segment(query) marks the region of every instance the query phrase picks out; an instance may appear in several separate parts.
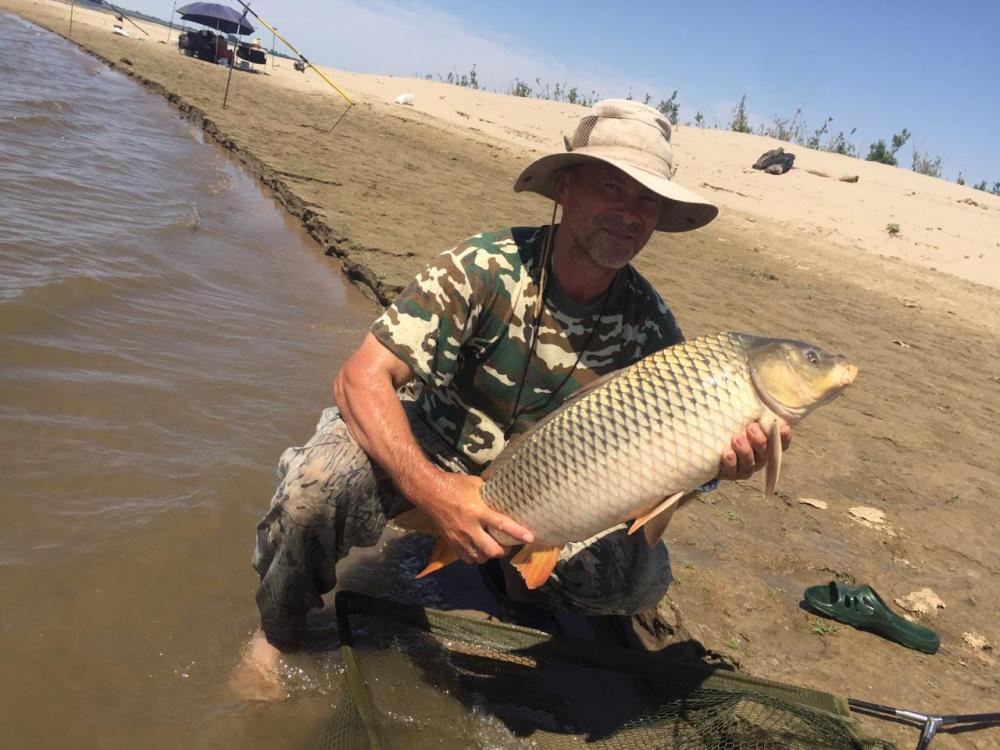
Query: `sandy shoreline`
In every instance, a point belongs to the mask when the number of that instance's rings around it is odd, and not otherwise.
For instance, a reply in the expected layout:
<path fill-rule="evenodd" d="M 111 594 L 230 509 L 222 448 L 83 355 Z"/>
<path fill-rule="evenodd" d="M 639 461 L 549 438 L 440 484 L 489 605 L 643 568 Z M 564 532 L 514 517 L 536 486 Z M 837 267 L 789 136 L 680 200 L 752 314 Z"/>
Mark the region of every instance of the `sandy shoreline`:
<path fill-rule="evenodd" d="M 778 144 L 768 138 L 681 127 L 676 134 L 679 182 L 719 202 L 724 215 L 707 229 L 679 237 L 656 237 L 637 263 L 672 305 L 688 335 L 733 329 L 812 339 L 854 357 L 862 372 L 848 397 L 818 414 L 798 430 L 777 498 L 762 499 L 756 482 L 731 484 L 680 514 L 668 533 L 677 581 L 660 613 L 666 639 L 692 639 L 716 657 L 751 673 L 892 704 L 954 713 L 993 710 L 1000 690 L 995 651 L 976 650 L 963 639 L 967 631 L 1000 643 L 1000 581 L 996 425 L 1000 415 L 1000 198 L 902 170 L 795 147 L 797 170 L 776 178 L 749 169 L 759 153 Z M 470 233 L 513 223 L 543 223 L 550 209 L 539 198 L 511 193 L 514 178 L 531 154 L 555 147 L 581 108 L 472 91 L 438 83 L 330 71 L 333 80 L 359 102 L 331 133 L 345 103 L 316 76 L 296 73 L 285 59 L 268 75 L 234 74 L 229 107 L 221 109 L 226 70 L 178 55 L 175 46 L 112 36 L 110 15 L 76 6 L 73 41 L 165 98 L 246 164 L 370 296 L 385 303 L 430 256 Z M 802 587 L 834 578 L 872 583 L 889 599 L 930 585 L 948 606 L 922 620 L 942 633 L 942 651 L 932 658 L 845 627 L 834 634 L 818 636 L 798 602 Z M 0 7 L 66 35 L 69 7 L 51 0 L 0 0 Z M 1000 731 L 941 737 L 934 747 L 997 747 Z M 857 506 L 878 507 L 888 519 L 880 528 L 860 525 L 849 511 Z M 865 725 L 907 747 L 913 738 L 901 728 Z M 414 93 L 413 108 L 390 103 L 403 92 Z M 801 498 L 822 498 L 827 510 L 800 503 Z M 884 225 L 898 222 L 901 236 L 890 239 Z M 844 173 L 860 176 L 856 185 L 837 181 Z M 167 29 L 144 24 L 154 35 Z"/>
<path fill-rule="evenodd" d="M 1000 287 L 1000 197 L 902 169 L 791 145 L 767 137 L 680 126 L 674 136 L 678 181 L 719 203 L 724 218 L 738 222 L 747 219 L 775 232 L 903 261 L 983 285 Z M 77 6 L 75 42 L 168 99 L 224 146 L 236 152 L 323 244 L 339 252 L 337 237 L 384 252 L 424 258 L 443 249 L 448 239 L 509 221 L 464 223 L 454 234 L 439 232 L 431 248 L 413 247 L 404 233 L 382 225 L 377 231 L 355 230 L 347 216 L 337 216 L 334 206 L 346 191 L 305 196 L 303 182 L 347 188 L 342 174 L 331 175 L 321 162 L 298 171 L 283 168 L 289 155 L 272 143 L 234 138 L 225 113 L 252 110 L 265 90 L 282 94 L 317 117 L 296 123 L 307 138 L 317 138 L 343 114 L 347 103 L 313 72 L 296 73 L 285 58 L 262 68 L 266 75 L 236 74 L 227 111 L 221 109 L 225 70 L 180 57 L 175 47 L 176 28 L 166 46 L 167 27 L 141 22 L 152 36 L 128 39 L 110 35 L 110 14 Z M 514 209 L 540 223 L 547 211 L 538 200 L 503 200 L 506 173 L 514 174 L 531 156 L 561 147 L 561 134 L 570 128 L 584 109 L 573 105 L 493 94 L 425 80 L 361 74 L 324 68 L 324 72 L 358 103 L 338 127 L 372 116 L 430 128 L 462 140 L 479 168 L 508 167 L 484 189 L 498 208 Z M 366 255 L 357 258 L 349 250 L 343 254 L 346 270 L 384 303 L 419 264 L 406 264 L 402 274 Z M 68 27 L 68 7 L 53 0 L 4 0 L 4 5 L 27 14 L 65 37 Z M 762 152 L 780 145 L 797 155 L 795 169 L 783 176 L 770 176 L 749 167 Z M 327 216 L 313 216 L 302 203 L 314 197 Z M 414 95 L 411 108 L 391 103 L 402 92 Z M 420 172 L 420 164 L 400 163 L 395 179 L 405 170 Z M 396 223 L 412 227 L 423 222 L 396 215 Z M 898 237 L 889 235 L 888 224 L 900 225 Z M 858 176 L 858 183 L 841 182 L 842 176 Z M 334 133 L 330 143 L 351 143 Z M 362 196 L 377 201 L 375 190 Z"/>

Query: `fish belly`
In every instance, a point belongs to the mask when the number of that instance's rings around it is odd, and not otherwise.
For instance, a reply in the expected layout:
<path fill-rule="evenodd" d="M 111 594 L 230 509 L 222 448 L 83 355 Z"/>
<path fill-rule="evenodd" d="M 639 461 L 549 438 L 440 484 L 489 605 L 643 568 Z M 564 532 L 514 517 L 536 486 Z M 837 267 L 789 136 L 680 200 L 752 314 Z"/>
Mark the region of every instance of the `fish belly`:
<path fill-rule="evenodd" d="M 765 410 L 751 384 L 741 340 L 728 334 L 696 339 L 649 356 L 557 412 L 512 449 L 486 483 L 483 492 L 486 503 L 532 528 L 538 543 L 552 545 L 583 540 L 620 523 L 676 492 L 693 490 L 718 475 L 721 455 L 730 446 L 731 438 Z"/>

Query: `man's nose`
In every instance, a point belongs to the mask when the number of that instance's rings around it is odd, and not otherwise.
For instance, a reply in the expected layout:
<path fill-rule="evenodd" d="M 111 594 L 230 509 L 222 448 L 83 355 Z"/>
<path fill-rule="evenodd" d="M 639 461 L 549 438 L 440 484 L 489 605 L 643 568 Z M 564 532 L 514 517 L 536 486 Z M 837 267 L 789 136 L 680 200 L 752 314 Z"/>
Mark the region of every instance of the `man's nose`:
<path fill-rule="evenodd" d="M 627 226 L 641 226 L 646 213 L 644 200 L 643 196 L 633 195 L 625 195 L 620 199 L 615 207 L 615 212 Z"/>

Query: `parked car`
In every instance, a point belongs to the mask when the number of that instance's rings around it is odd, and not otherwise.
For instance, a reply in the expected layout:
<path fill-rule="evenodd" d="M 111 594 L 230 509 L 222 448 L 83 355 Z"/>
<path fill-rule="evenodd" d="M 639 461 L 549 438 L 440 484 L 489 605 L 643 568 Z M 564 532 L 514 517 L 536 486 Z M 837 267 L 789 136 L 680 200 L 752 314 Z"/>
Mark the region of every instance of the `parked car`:
<path fill-rule="evenodd" d="M 178 47 L 185 55 L 194 57 L 214 63 L 222 61 L 232 64 L 233 52 L 229 48 L 225 37 L 207 29 L 183 32 L 178 38 Z"/>

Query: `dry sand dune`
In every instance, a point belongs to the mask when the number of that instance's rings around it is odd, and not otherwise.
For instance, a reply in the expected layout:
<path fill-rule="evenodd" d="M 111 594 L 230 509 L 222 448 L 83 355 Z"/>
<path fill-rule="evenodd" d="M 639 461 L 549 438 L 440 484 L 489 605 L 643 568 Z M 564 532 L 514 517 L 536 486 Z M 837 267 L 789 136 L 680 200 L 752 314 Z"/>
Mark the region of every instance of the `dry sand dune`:
<path fill-rule="evenodd" d="M 1000 458 L 995 426 L 1000 416 L 1000 198 L 911 172 L 793 146 L 797 169 L 779 177 L 750 170 L 755 158 L 778 143 L 762 137 L 683 127 L 676 129 L 677 180 L 719 202 L 723 215 L 705 230 L 677 237 L 657 236 L 637 262 L 674 308 L 688 336 L 727 328 L 809 339 L 852 356 L 862 373 L 849 395 L 797 429 L 777 498 L 762 499 L 757 482 L 731 484 L 681 512 L 668 533 L 678 579 L 656 617 L 645 620 L 661 644 L 693 637 L 715 656 L 752 673 L 897 705 L 956 713 L 997 710 L 1000 685 L 996 651 L 974 647 L 963 637 L 972 631 L 1000 644 L 1000 569 L 997 468 Z M 431 256 L 481 228 L 545 222 L 550 209 L 540 198 L 511 193 L 513 179 L 530 156 L 555 147 L 582 109 L 570 105 L 502 96 L 427 81 L 329 71 L 332 78 L 359 102 L 335 127 L 345 103 L 312 73 L 295 73 L 287 60 L 259 75 L 235 75 L 228 109 L 221 109 L 225 70 L 182 56 L 166 45 L 111 36 L 109 15 L 77 8 L 73 40 L 167 97 L 261 178 L 362 287 L 384 302 Z M 871 583 L 889 600 L 930 586 L 947 606 L 917 617 L 941 632 L 942 651 L 930 657 L 847 627 L 821 636 L 799 604 L 804 587 L 834 578 Z M 60 3 L 0 0 L 3 7 L 65 34 L 67 9 Z M 1000 730 L 940 737 L 934 747 L 998 747 Z M 884 512 L 883 524 L 862 523 L 850 510 L 863 506 Z M 897 726 L 868 725 L 907 746 L 915 737 Z M 391 103 L 402 92 L 415 95 L 412 108 Z M 900 224 L 900 237 L 888 237 L 889 222 Z M 804 497 L 824 501 L 825 509 L 801 502 Z M 842 175 L 858 175 L 856 184 L 837 181 Z"/>
<path fill-rule="evenodd" d="M 736 212 L 845 246 L 907 260 L 983 284 L 1000 287 L 1000 197 L 901 169 L 781 142 L 769 137 L 679 126 L 674 135 L 678 181 L 714 199 L 724 211 Z M 561 134 L 572 130 L 584 107 L 485 93 L 418 79 L 360 75 L 331 70 L 331 74 L 368 102 L 385 104 L 404 92 L 414 94 L 412 110 L 432 117 L 470 138 L 501 144 L 526 157 L 561 148 Z M 750 168 L 763 152 L 780 146 L 797 155 L 794 169 L 784 176 L 771 176 Z M 885 230 L 888 223 L 898 223 L 902 231 L 895 238 Z M 312 91 L 323 83 L 313 77 L 304 86 Z M 857 176 L 857 183 L 839 181 L 844 176 Z"/>

